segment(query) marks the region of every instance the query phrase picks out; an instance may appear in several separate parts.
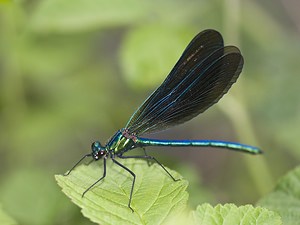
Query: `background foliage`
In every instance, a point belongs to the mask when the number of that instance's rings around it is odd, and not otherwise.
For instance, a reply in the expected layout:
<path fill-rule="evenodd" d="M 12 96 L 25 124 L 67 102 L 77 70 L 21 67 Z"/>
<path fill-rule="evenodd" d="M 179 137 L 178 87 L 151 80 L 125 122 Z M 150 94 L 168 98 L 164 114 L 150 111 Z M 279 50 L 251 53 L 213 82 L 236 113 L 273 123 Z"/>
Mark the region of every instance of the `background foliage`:
<path fill-rule="evenodd" d="M 188 43 L 196 33 L 209 27 L 218 30 L 224 35 L 225 43 L 239 46 L 245 58 L 244 70 L 238 81 L 220 103 L 192 121 L 174 129 L 152 135 L 158 138 L 220 139 L 243 142 L 259 146 L 265 151 L 265 155 L 256 157 L 212 149 L 149 149 L 149 153 L 157 157 L 169 167 L 181 173 L 189 182 L 190 205 L 194 206 L 202 202 L 207 202 L 212 204 L 230 202 L 237 204 L 255 203 L 260 197 L 272 190 L 276 180 L 300 162 L 300 142 L 296 139 L 300 136 L 299 65 L 300 44 L 299 39 L 300 19 L 296 9 L 300 7 L 298 2 L 280 0 L 269 2 L 229 0 L 191 1 L 87 0 L 14 0 L 1 0 L 0 5 L 0 200 L 3 210 L 20 224 L 91 224 L 80 213 L 78 208 L 62 194 L 53 177 L 54 174 L 61 174 L 71 167 L 82 155 L 87 153 L 91 142 L 98 139 L 104 142 L 118 129 L 124 126 L 131 114 L 166 76 Z"/>

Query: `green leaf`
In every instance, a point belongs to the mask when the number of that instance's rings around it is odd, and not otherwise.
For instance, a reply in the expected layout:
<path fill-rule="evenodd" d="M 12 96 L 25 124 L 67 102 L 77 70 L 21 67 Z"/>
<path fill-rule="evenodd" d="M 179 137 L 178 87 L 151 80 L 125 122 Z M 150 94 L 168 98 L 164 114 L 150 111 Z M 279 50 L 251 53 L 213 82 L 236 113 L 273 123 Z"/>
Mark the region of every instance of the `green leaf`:
<path fill-rule="evenodd" d="M 281 217 L 276 213 L 264 208 L 260 207 L 255 208 L 251 205 L 247 205 L 238 207 L 233 204 L 229 204 L 221 205 L 219 204 L 214 207 L 206 203 L 205 204 L 199 205 L 196 210 L 189 213 L 187 212 L 181 214 L 169 220 L 165 225 L 183 224 L 196 225 L 282 225 Z"/>
<path fill-rule="evenodd" d="M 15 221 L 4 212 L 3 211 L 1 207 L 0 208 L 0 224 L 5 225 L 13 225 L 17 224 Z"/>
<path fill-rule="evenodd" d="M 188 196 L 186 189 L 188 184 L 186 180 L 181 180 L 174 182 L 162 169 L 159 165 L 155 164 L 148 166 L 147 162 L 143 160 L 126 159 L 118 161 L 133 171 L 136 175 L 136 179 L 131 206 L 134 210 L 133 214 L 128 207 L 129 196 L 132 183 L 132 177 L 127 171 L 115 164 L 110 160 L 107 161 L 107 173 L 105 179 L 99 183 L 82 197 L 82 193 L 93 183 L 102 176 L 103 170 L 103 164 L 100 162 L 95 162 L 88 165 L 82 165 L 78 167 L 67 176 L 60 175 L 56 175 L 56 179 L 65 194 L 76 204 L 82 208 L 82 213 L 94 222 L 102 224 L 163 224 L 168 218 L 178 214 L 185 209 Z M 176 179 L 182 176 L 173 171 L 169 170 Z"/>
<path fill-rule="evenodd" d="M 275 211 L 279 213 L 285 225 L 292 225 L 299 224 L 300 218 L 300 166 L 295 169 L 287 174 L 287 175 L 280 179 L 273 192 L 270 193 L 259 201 L 257 204 L 265 207 Z"/>
<path fill-rule="evenodd" d="M 208 204 L 204 204 L 199 206 L 198 206 L 196 210 L 192 212 L 192 218 L 193 224 L 204 225 L 237 225 L 235 224 L 244 225 L 281 225 L 282 223 L 279 215 L 271 211 L 264 208 L 258 207 L 254 208 L 253 206 L 249 205 L 242 206 L 238 207 L 233 204 L 218 205 L 214 207 Z"/>
<path fill-rule="evenodd" d="M 63 33 L 73 31 L 80 31 L 93 29 L 101 27 L 110 27 L 130 24 L 139 21 L 139 18 L 144 16 L 146 7 L 143 1 L 135 0 L 112 0 L 108 1 L 104 0 L 75 0 L 71 1 L 65 0 L 45 0 L 40 3 L 31 19 L 31 26 L 34 30 L 42 32 L 61 32 Z"/>

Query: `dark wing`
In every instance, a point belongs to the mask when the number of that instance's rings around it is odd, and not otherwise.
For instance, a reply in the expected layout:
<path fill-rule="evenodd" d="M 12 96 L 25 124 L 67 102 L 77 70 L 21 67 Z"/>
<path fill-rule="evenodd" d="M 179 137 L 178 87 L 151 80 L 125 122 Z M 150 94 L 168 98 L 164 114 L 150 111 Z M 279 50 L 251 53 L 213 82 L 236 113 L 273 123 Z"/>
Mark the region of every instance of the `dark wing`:
<path fill-rule="evenodd" d="M 138 109 L 133 115 L 126 126 L 130 132 L 138 134 L 154 132 L 158 130 L 162 130 L 175 125 L 186 122 L 204 111 L 219 100 L 228 91 L 231 86 L 237 79 L 242 69 L 243 63 L 243 58 L 238 48 L 231 46 L 224 47 L 222 37 L 217 31 L 211 30 L 205 30 L 197 35 L 186 48 L 183 54 L 163 83 L 158 87 Z"/>

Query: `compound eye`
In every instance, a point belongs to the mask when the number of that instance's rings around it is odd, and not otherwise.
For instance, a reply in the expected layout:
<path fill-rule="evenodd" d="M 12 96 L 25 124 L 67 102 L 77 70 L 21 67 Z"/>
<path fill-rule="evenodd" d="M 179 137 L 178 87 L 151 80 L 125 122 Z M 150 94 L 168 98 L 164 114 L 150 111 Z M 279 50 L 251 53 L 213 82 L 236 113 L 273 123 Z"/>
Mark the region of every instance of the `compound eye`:
<path fill-rule="evenodd" d="M 106 149 L 103 147 L 99 141 L 96 141 L 92 143 L 91 147 L 92 153 L 91 153 L 94 159 L 97 160 L 103 157 L 106 153 Z"/>
<path fill-rule="evenodd" d="M 99 141 L 96 141 L 92 143 L 91 148 L 93 152 L 97 152 L 100 151 L 100 150 L 102 147 Z"/>

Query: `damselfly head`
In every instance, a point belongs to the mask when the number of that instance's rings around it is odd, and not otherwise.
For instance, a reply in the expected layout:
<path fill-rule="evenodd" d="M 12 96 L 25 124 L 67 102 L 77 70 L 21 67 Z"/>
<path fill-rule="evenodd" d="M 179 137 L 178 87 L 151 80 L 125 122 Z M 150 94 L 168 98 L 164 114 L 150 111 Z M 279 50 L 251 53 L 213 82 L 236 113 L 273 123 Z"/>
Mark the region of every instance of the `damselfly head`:
<path fill-rule="evenodd" d="M 92 153 L 92 157 L 96 160 L 100 159 L 107 154 L 107 152 L 105 148 L 106 147 L 103 147 L 99 141 L 96 141 L 92 143 L 91 147 Z"/>

